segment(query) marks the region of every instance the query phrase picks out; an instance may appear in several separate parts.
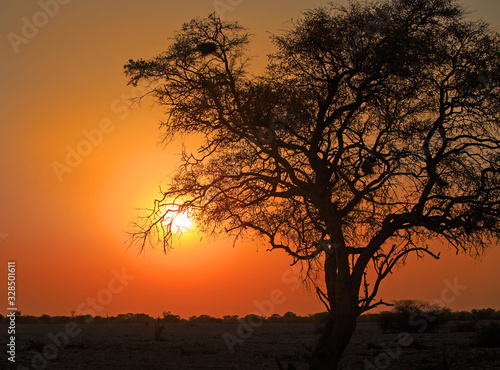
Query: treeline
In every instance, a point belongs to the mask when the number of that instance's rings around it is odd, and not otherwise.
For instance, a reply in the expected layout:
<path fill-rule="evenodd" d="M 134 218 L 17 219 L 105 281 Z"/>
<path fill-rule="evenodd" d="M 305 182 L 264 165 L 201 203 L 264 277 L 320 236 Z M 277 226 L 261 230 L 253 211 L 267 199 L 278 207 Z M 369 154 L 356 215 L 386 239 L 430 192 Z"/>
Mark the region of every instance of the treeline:
<path fill-rule="evenodd" d="M 430 310 L 431 313 L 435 311 L 435 315 L 445 321 L 465 321 L 488 320 L 500 320 L 500 310 L 496 310 L 492 308 L 480 309 L 473 309 L 470 311 L 453 311 L 447 307 L 435 310 Z M 375 322 L 386 321 L 388 316 L 390 318 L 392 314 L 405 314 L 405 311 L 394 310 L 386 311 L 379 313 L 370 313 L 364 314 L 358 317 L 358 322 Z M 411 314 L 420 312 L 416 309 L 415 311 L 407 312 Z"/>
<path fill-rule="evenodd" d="M 266 317 L 251 314 L 246 316 L 230 315 L 226 315 L 221 318 L 206 315 L 192 316 L 187 319 L 183 318 L 179 315 L 172 314 L 170 311 L 165 311 L 160 319 L 165 323 L 235 323 L 252 320 L 254 322 L 262 321 L 273 323 L 321 323 L 326 319 L 327 313 L 325 312 L 310 314 L 306 316 L 299 316 L 292 312 L 288 312 L 283 315 L 276 314 Z M 159 318 L 143 313 L 134 313 L 120 314 L 116 316 L 100 316 L 82 315 L 60 316 L 52 316 L 45 314 L 39 316 L 23 315 L 19 312 L 15 321 L 20 324 L 63 324 L 69 322 L 98 324 L 103 323 L 108 323 L 125 324 L 129 323 L 142 324 L 152 323 Z M 438 310 L 420 310 L 412 311 L 421 313 L 423 311 L 434 313 L 439 317 L 439 321 L 451 321 L 500 320 L 500 310 L 496 310 L 492 308 L 480 309 L 474 309 L 470 311 L 453 311 L 447 308 L 441 308 Z M 358 322 L 376 322 L 381 323 L 394 322 L 394 319 L 402 316 L 407 317 L 407 313 L 401 311 L 401 306 L 398 310 L 394 310 L 377 313 L 370 313 L 362 315 L 358 318 Z M 8 324 L 8 318 L 0 314 L 0 323 L 4 324 Z"/>
<path fill-rule="evenodd" d="M 246 316 L 230 315 L 226 315 L 221 318 L 206 315 L 192 316 L 187 319 L 183 318 L 179 315 L 172 314 L 170 311 L 165 311 L 162 317 L 154 317 L 144 313 L 134 313 L 120 314 L 116 316 L 100 316 L 82 315 L 60 316 L 52 316 L 45 314 L 38 316 L 17 314 L 16 322 L 20 324 L 64 324 L 68 322 L 100 324 L 101 323 L 114 323 L 121 324 L 128 323 L 143 324 L 152 323 L 159 319 L 165 323 L 238 323 L 244 320 L 260 320 L 268 322 L 285 323 L 302 323 L 320 322 L 327 316 L 326 312 L 322 313 L 310 314 L 307 316 L 299 316 L 292 312 L 288 312 L 283 315 L 275 314 L 269 317 L 265 317 L 252 314 Z M 5 324 L 9 322 L 7 317 L 0 315 L 0 323 Z"/>

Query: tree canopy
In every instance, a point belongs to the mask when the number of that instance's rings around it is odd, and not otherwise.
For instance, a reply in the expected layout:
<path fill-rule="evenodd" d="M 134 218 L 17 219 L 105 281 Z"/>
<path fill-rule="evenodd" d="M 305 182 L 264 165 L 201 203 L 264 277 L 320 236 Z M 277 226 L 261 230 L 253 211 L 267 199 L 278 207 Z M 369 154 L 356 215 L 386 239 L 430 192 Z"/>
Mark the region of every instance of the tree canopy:
<path fill-rule="evenodd" d="M 332 315 L 332 326 L 339 325 L 339 312 L 360 314 L 382 302 L 374 302 L 381 280 L 411 253 L 440 257 L 428 240 L 435 239 L 474 256 L 497 242 L 500 234 L 500 113 L 499 87 L 500 67 L 500 38 L 484 21 L 467 21 L 464 10 L 455 0 L 394 0 L 367 4 L 351 3 L 348 7 L 332 6 L 305 11 L 289 30 L 272 37 L 276 50 L 270 57 L 267 72 L 261 76 L 249 75 L 247 48 L 251 36 L 240 25 L 211 16 L 186 22 L 166 51 L 149 60 L 131 60 L 124 67 L 132 85 L 144 80 L 152 83 L 150 93 L 169 114 L 161 125 L 166 141 L 186 133 L 202 136 L 203 144 L 195 154 L 184 153 L 183 164 L 155 206 L 132 236 L 142 249 L 149 241 L 161 243 L 166 251 L 172 246 L 172 229 L 161 221 L 171 212 L 188 209 L 205 232 L 229 233 L 237 237 L 260 235 L 272 248 L 284 250 L 296 261 L 303 261 L 308 277 L 324 276 L 327 291 L 318 291 Z M 371 285 L 366 278 L 369 269 L 376 273 Z"/>

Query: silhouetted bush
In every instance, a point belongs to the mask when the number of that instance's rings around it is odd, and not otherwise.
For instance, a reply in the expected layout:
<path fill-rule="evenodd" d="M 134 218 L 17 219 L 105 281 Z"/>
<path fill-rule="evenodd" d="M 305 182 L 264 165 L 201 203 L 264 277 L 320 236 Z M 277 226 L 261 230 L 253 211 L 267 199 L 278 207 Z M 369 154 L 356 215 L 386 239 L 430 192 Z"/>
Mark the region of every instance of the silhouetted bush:
<path fill-rule="evenodd" d="M 126 314 L 121 314 L 117 315 L 115 322 L 120 323 L 139 323 L 144 324 L 148 321 L 152 319 L 150 316 L 144 313 L 128 313 Z"/>
<path fill-rule="evenodd" d="M 480 327 L 476 335 L 476 345 L 483 347 L 500 347 L 500 323 L 496 322 L 491 322 Z"/>
<path fill-rule="evenodd" d="M 92 319 L 92 323 L 97 324 L 107 323 L 111 321 L 110 318 L 106 317 L 99 316 L 95 316 L 93 320 Z"/>
<path fill-rule="evenodd" d="M 316 313 L 308 316 L 312 319 L 312 322 L 317 323 L 321 323 L 325 322 L 328 316 L 328 312 L 319 312 L 321 313 Z"/>
<path fill-rule="evenodd" d="M 383 332 L 400 332 L 404 331 L 412 333 L 432 332 L 434 330 L 445 321 L 446 315 L 443 315 L 443 310 L 436 306 L 423 301 L 415 300 L 400 300 L 395 302 L 393 310 L 389 311 L 385 311 L 379 314 L 379 325 Z"/>
<path fill-rule="evenodd" d="M 438 315 L 442 323 L 443 322 L 453 320 L 454 315 L 453 311 L 449 308 L 445 307 L 440 307 L 435 305 L 438 311 Z"/>
<path fill-rule="evenodd" d="M 498 313 L 499 312 L 492 308 L 489 308 L 485 309 L 473 309 L 471 312 L 474 318 L 478 320 L 490 320 L 497 319 Z"/>
<path fill-rule="evenodd" d="M 157 342 L 158 341 L 162 340 L 161 334 L 164 329 L 164 323 L 160 317 L 158 317 L 155 322 L 154 338 Z"/>
<path fill-rule="evenodd" d="M 379 313 L 366 313 L 358 317 L 357 322 L 378 322 L 381 329 L 385 332 L 398 332 L 402 331 L 417 332 L 423 332 L 432 331 L 445 321 L 452 320 L 459 321 L 500 320 L 500 311 L 491 308 L 481 309 L 474 309 L 470 311 L 458 311 L 454 312 L 447 308 L 441 308 L 422 301 L 411 300 L 396 301 L 393 310 Z M 324 323 L 328 316 L 328 312 L 321 312 L 304 316 L 300 316 L 292 312 L 287 312 L 282 316 L 276 313 L 266 318 L 260 316 L 256 317 L 248 316 L 241 318 L 237 315 L 226 315 L 222 318 L 216 318 L 209 315 L 192 316 L 187 320 L 178 315 L 174 315 L 169 311 L 164 311 L 162 321 L 166 323 L 180 323 L 189 321 L 195 323 L 215 323 L 219 322 L 232 323 L 237 323 L 248 318 L 255 321 L 263 321 L 273 323 Z M 139 323 L 144 324 L 155 319 L 144 313 L 130 313 L 107 317 L 84 315 L 75 315 L 74 310 L 71 316 L 51 316 L 44 314 L 38 317 L 29 315 L 23 316 L 17 313 L 17 322 L 21 324 L 62 324 L 72 321 L 79 324 L 88 323 L 96 324 L 107 323 Z M 469 331 L 476 323 L 469 325 L 457 326 L 450 329 L 457 331 Z M 4 316 L 0 315 L 0 323 L 8 323 L 9 319 Z"/>
<path fill-rule="evenodd" d="M 50 323 L 51 318 L 50 316 L 46 314 L 43 314 L 39 317 L 39 321 L 42 323 L 46 324 Z"/>
<path fill-rule="evenodd" d="M 88 323 L 92 321 L 93 319 L 94 318 L 90 315 L 78 315 L 73 318 L 73 320 L 74 322 L 79 323 Z"/>
<path fill-rule="evenodd" d="M 472 313 L 468 311 L 459 311 L 453 313 L 453 319 L 456 320 L 471 320 L 475 319 Z"/>
<path fill-rule="evenodd" d="M 171 311 L 165 311 L 167 312 L 163 312 L 163 321 L 166 323 L 176 323 L 181 322 L 181 318 L 179 315 L 175 315 L 170 312 Z"/>
<path fill-rule="evenodd" d="M 295 313 L 291 312 L 286 312 L 283 316 L 283 321 L 287 323 L 298 322 L 298 317 Z"/>
<path fill-rule="evenodd" d="M 237 315 L 224 315 L 222 321 L 228 323 L 234 323 L 239 322 L 239 316 Z"/>
<path fill-rule="evenodd" d="M 199 316 L 191 316 L 188 321 L 190 322 L 197 323 L 209 323 L 220 322 L 223 320 L 219 318 L 215 318 L 209 315 L 201 315 Z"/>
<path fill-rule="evenodd" d="M 38 317 L 34 316 L 26 315 L 28 316 L 21 316 L 17 318 L 17 322 L 20 324 L 37 324 L 41 323 L 40 319 Z"/>
<path fill-rule="evenodd" d="M 263 316 L 252 314 L 248 314 L 250 315 L 247 315 L 243 318 L 239 320 L 242 321 L 253 324 L 259 325 L 265 321 L 263 320 L 265 320 Z"/>
<path fill-rule="evenodd" d="M 67 316 L 51 316 L 53 317 L 49 317 L 49 322 L 52 324 L 64 324 L 69 322 L 72 320 L 71 317 Z"/>
<path fill-rule="evenodd" d="M 268 322 L 278 323 L 283 322 L 284 318 L 280 315 L 278 314 L 273 314 L 273 315 L 267 318 L 266 319 L 267 323 Z"/>
<path fill-rule="evenodd" d="M 266 318 L 265 320 L 266 322 L 277 323 L 311 323 L 316 321 L 316 317 L 314 316 L 317 314 L 310 314 L 307 316 L 300 316 L 292 312 L 287 312 L 282 316 L 278 314 L 274 314 L 271 316 Z"/>

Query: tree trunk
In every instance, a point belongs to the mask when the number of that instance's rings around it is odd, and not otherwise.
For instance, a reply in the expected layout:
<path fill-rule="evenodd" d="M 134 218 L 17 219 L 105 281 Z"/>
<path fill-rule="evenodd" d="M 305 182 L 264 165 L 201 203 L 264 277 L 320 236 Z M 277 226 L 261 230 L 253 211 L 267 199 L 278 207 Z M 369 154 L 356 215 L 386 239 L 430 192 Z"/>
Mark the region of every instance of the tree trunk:
<path fill-rule="evenodd" d="M 331 312 L 323 329 L 313 354 L 309 369 L 312 370 L 334 370 L 338 368 L 338 365 L 343 353 L 348 345 L 356 327 L 356 319 L 357 315 L 355 310 L 344 311 Z"/>
<path fill-rule="evenodd" d="M 336 370 L 342 355 L 350 341 L 356 327 L 356 319 L 359 313 L 358 304 L 358 290 L 353 286 L 349 272 L 344 268 L 340 267 L 337 261 L 340 258 L 334 254 L 327 257 L 325 261 L 325 279 L 331 310 L 328 317 L 313 354 L 309 369 L 312 370 Z"/>

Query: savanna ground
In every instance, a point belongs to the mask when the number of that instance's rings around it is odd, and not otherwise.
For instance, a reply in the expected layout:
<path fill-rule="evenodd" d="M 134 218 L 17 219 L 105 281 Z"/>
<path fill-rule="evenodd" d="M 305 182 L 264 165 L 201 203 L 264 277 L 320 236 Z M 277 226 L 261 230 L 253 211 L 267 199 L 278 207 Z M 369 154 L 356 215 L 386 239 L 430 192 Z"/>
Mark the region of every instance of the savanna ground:
<path fill-rule="evenodd" d="M 278 369 L 276 359 L 293 362 L 297 369 L 307 369 L 306 360 L 309 347 L 315 343 L 317 336 L 314 332 L 318 324 L 304 323 L 264 323 L 246 338 L 242 345 L 235 345 L 233 354 L 229 351 L 223 337 L 226 332 L 236 336 L 238 324 L 222 323 L 177 323 L 165 325 L 161 341 L 154 341 L 154 325 L 150 324 L 147 329 L 141 324 L 80 324 L 81 333 L 72 339 L 65 348 L 58 348 L 57 356 L 45 366 L 32 367 L 33 350 L 42 352 L 50 341 L 48 334 L 64 331 L 64 325 L 53 324 L 17 325 L 16 367 L 10 366 L 4 355 L 0 364 L 2 369 L 16 368 L 20 363 L 31 369 L 173 369 L 179 370 L 212 369 Z M 402 341 L 404 345 L 397 345 L 398 333 L 384 334 L 375 323 L 359 323 L 357 329 L 341 363 L 343 369 L 437 369 L 442 367 L 445 357 L 449 369 L 500 369 L 500 348 L 482 348 L 474 345 L 475 332 L 455 332 L 451 329 L 457 323 L 449 322 L 434 333 L 411 334 Z M 2 335 L 3 348 L 6 348 L 7 335 Z M 7 333 L 7 325 L 1 325 L 1 333 Z"/>

